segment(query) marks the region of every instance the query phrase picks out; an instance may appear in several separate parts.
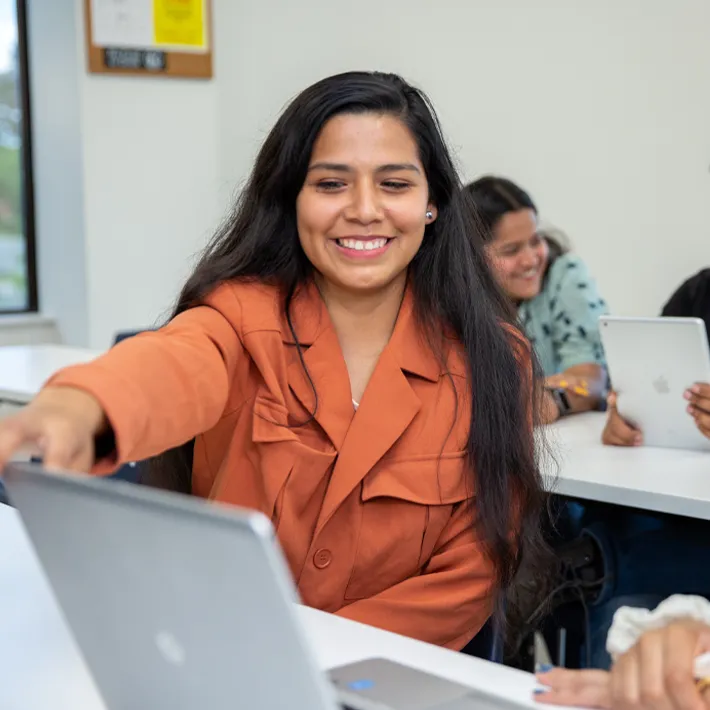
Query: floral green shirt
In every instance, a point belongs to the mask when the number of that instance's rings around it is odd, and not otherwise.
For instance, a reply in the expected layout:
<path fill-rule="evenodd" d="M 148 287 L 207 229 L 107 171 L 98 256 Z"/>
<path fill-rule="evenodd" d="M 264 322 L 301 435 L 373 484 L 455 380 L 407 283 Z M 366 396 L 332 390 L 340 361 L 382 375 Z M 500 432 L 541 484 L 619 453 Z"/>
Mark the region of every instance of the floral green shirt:
<path fill-rule="evenodd" d="M 598 292 L 597 285 L 586 266 L 579 258 L 567 253 L 557 258 L 549 268 L 541 292 L 533 299 L 522 304 L 519 309 L 520 322 L 534 349 L 546 376 L 560 373 L 573 366 L 585 363 L 595 363 L 605 367 L 606 363 L 600 338 L 598 320 L 600 316 L 608 313 L 607 305 Z"/>

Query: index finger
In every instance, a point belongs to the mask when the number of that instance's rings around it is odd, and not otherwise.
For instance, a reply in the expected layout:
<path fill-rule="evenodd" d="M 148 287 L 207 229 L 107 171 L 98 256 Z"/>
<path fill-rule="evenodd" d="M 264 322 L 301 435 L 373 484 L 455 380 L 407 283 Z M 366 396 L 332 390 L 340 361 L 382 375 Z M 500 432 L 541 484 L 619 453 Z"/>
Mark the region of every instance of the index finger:
<path fill-rule="evenodd" d="M 569 707 L 574 706 L 588 708 L 597 708 L 603 710 L 609 710 L 611 707 L 611 700 L 608 688 L 600 686 L 586 686 L 577 690 L 567 689 L 535 693 L 534 701 L 540 704 Z"/>
<path fill-rule="evenodd" d="M 577 688 L 590 685 L 606 685 L 609 681 L 609 673 L 601 670 L 575 670 L 560 668 L 555 668 L 550 671 L 543 673 L 537 673 L 536 677 L 541 684 L 545 685 L 557 690 L 565 688 Z"/>
<path fill-rule="evenodd" d="M 696 383 L 691 387 L 691 391 L 703 398 L 710 398 L 710 383 Z"/>
<path fill-rule="evenodd" d="M 549 689 L 541 689 L 535 692 L 535 700 L 539 703 L 552 705 L 581 706 L 592 708 L 611 708 L 610 675 L 607 671 L 587 670 L 576 671 L 563 669 L 555 669 L 551 672 L 537 675 L 538 681 Z"/>

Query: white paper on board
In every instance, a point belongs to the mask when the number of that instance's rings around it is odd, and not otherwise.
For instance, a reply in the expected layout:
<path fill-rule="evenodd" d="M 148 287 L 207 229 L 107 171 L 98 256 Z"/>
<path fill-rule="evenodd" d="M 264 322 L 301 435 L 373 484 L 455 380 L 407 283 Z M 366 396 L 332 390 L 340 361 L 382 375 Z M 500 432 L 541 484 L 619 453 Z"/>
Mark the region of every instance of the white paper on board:
<path fill-rule="evenodd" d="M 152 3 L 145 0 L 91 0 L 92 39 L 94 45 L 104 47 L 147 49 L 153 48 L 155 44 L 154 38 L 153 15 Z"/>

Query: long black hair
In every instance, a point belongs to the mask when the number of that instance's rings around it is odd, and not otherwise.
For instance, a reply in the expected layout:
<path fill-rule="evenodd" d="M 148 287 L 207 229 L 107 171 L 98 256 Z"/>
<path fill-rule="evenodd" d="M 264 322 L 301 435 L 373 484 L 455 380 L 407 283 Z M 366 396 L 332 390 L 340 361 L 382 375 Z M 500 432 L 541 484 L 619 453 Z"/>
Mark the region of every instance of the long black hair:
<path fill-rule="evenodd" d="M 296 289 L 310 278 L 314 269 L 301 248 L 296 225 L 296 199 L 305 181 L 314 142 L 328 120 L 339 114 L 377 113 L 396 116 L 407 126 L 416 142 L 428 182 L 431 200 L 438 209 L 438 218 L 426 227 L 423 243 L 408 269 L 418 321 L 433 343 L 444 331 L 454 333 L 466 358 L 472 399 L 467 447 L 476 497 L 475 523 L 496 570 L 496 579 L 502 587 L 511 581 L 521 552 L 535 547 L 540 537 L 539 516 L 544 498 L 535 453 L 533 433 L 533 378 L 527 367 L 527 347 L 514 333 L 515 315 L 488 268 L 480 226 L 471 211 L 433 109 L 425 95 L 396 75 L 372 72 L 351 72 L 324 79 L 302 92 L 289 104 L 262 145 L 251 175 L 233 211 L 205 251 L 179 297 L 174 315 L 198 304 L 220 283 L 231 280 L 253 280 L 278 284 L 283 295 L 286 317 Z M 148 482 L 188 490 L 190 473 L 189 451 L 185 447 L 157 457 Z"/>
<path fill-rule="evenodd" d="M 468 184 L 464 188 L 474 205 L 484 230 L 483 235 L 484 241 L 490 241 L 493 237 L 495 228 L 502 217 L 509 213 L 527 209 L 538 215 L 538 208 L 528 192 L 511 180 L 498 176 L 486 175 Z M 541 234 L 548 241 L 549 249 L 548 268 L 561 255 L 567 251 L 566 240 L 563 235 L 546 231 Z"/>

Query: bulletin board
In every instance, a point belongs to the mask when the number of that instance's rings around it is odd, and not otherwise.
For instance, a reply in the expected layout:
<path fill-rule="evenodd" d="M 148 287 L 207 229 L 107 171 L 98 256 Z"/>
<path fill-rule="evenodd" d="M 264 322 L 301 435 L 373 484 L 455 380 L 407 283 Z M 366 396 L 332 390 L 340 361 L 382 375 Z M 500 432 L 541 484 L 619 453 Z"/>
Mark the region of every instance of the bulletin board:
<path fill-rule="evenodd" d="M 90 73 L 197 78 L 209 79 L 213 75 L 211 36 L 211 0 L 84 0 L 88 63 Z"/>

